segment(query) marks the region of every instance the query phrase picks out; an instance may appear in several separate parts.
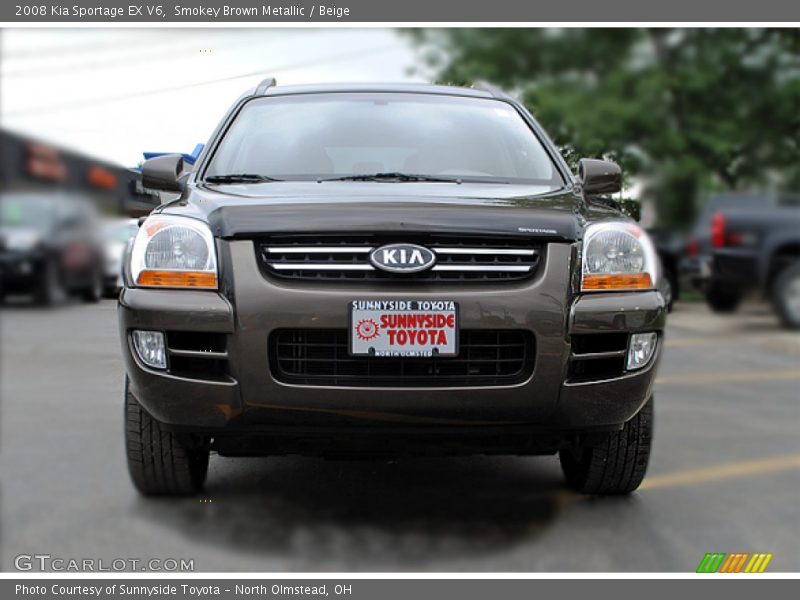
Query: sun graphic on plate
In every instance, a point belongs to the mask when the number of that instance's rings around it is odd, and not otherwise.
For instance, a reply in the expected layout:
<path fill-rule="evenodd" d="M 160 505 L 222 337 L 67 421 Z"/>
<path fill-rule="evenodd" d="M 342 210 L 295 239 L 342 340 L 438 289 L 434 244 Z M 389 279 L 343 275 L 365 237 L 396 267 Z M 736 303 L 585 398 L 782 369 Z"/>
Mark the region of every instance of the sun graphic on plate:
<path fill-rule="evenodd" d="M 379 326 L 373 319 L 363 319 L 358 322 L 355 332 L 359 339 L 365 341 L 369 341 L 375 339 L 379 334 Z"/>

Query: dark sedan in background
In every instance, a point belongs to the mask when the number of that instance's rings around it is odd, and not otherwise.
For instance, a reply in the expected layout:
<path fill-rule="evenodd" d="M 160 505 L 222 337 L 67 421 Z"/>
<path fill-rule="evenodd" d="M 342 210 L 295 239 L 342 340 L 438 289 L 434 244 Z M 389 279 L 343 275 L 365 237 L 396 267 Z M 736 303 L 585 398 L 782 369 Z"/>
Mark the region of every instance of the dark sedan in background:
<path fill-rule="evenodd" d="M 90 202 L 75 196 L 21 192 L 0 194 L 0 301 L 11 295 L 21 294 L 32 295 L 35 302 L 42 305 L 55 305 L 71 295 L 77 295 L 86 301 L 95 302 L 101 298 L 103 290 L 103 259 L 102 246 L 98 237 L 99 225 L 97 213 Z"/>

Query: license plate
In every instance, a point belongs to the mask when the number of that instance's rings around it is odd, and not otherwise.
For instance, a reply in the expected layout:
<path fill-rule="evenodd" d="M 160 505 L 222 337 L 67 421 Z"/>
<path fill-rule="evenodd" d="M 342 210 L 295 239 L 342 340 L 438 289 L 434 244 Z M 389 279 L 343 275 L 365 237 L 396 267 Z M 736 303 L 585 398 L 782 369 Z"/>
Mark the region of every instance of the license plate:
<path fill-rule="evenodd" d="M 349 348 L 351 356 L 414 357 L 456 356 L 458 352 L 458 305 L 452 301 L 422 300 L 358 300 L 350 302 L 350 316 Z"/>

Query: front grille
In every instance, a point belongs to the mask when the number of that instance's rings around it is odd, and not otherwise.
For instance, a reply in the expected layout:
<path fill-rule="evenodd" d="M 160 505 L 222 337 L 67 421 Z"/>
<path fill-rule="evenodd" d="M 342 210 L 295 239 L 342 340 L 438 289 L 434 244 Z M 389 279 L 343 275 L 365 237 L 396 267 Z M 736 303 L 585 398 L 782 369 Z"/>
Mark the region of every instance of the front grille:
<path fill-rule="evenodd" d="M 454 282 L 511 281 L 524 279 L 535 275 L 542 249 L 531 241 L 500 237 L 459 237 L 430 234 L 409 234 L 389 236 L 365 235 L 282 235 L 259 241 L 256 246 L 262 271 L 273 277 L 292 280 L 357 282 L 392 281 L 415 282 L 445 281 Z M 429 270 L 412 274 L 389 273 L 375 268 L 369 261 L 369 253 L 375 248 L 392 243 L 406 243 L 422 245 L 433 251 L 436 256 L 436 264 Z"/>
<path fill-rule="evenodd" d="M 270 363 L 273 376 L 280 382 L 319 386 L 392 387 L 451 387 L 512 385 L 527 380 L 533 372 L 535 351 L 533 334 L 520 330 L 461 330 L 458 357 L 401 358 L 357 356 L 348 355 L 347 329 L 286 329 L 273 332 L 270 338 Z"/>

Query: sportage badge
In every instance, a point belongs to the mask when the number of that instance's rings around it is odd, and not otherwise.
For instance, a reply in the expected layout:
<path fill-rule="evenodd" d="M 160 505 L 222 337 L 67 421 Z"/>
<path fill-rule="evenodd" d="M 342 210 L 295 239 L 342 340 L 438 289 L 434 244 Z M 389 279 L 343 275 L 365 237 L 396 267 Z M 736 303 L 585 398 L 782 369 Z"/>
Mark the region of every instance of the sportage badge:
<path fill-rule="evenodd" d="M 375 249 L 370 253 L 370 261 L 373 266 L 384 271 L 396 273 L 414 273 L 423 271 L 432 267 L 436 261 L 436 256 L 432 251 L 422 246 L 411 244 L 396 243 L 382 246 Z"/>

